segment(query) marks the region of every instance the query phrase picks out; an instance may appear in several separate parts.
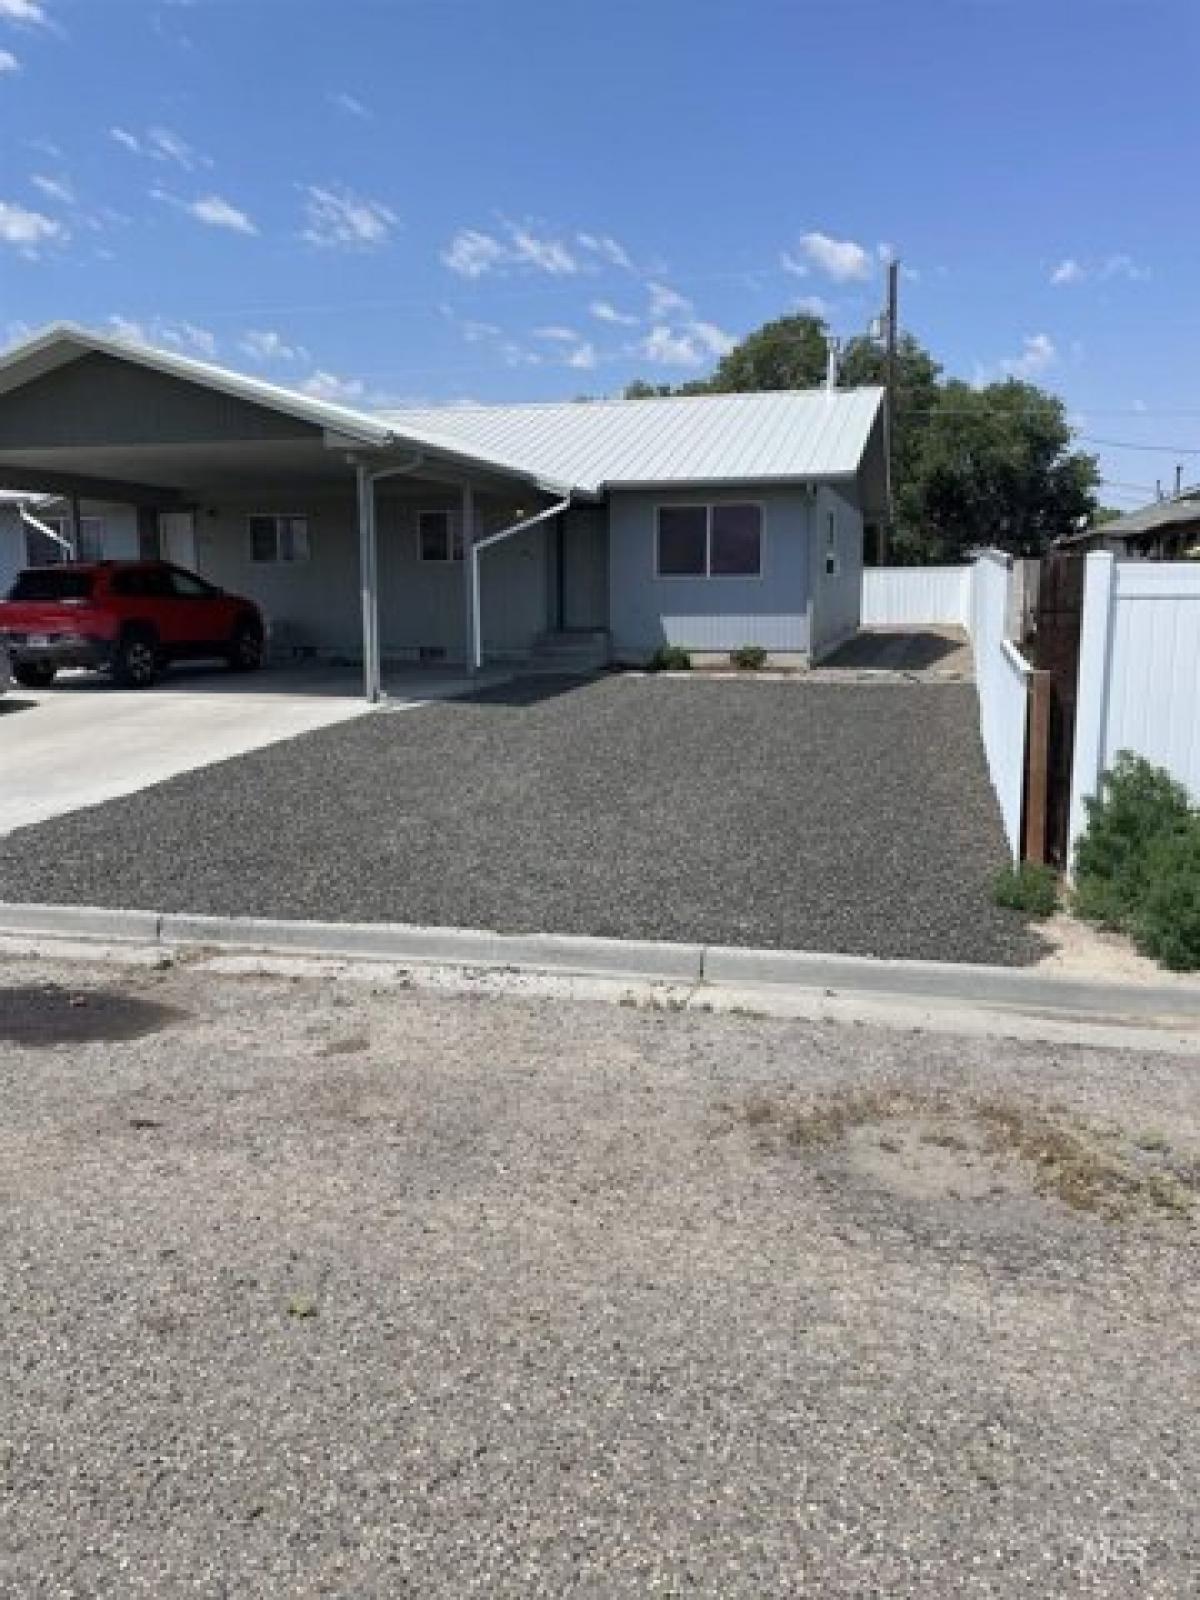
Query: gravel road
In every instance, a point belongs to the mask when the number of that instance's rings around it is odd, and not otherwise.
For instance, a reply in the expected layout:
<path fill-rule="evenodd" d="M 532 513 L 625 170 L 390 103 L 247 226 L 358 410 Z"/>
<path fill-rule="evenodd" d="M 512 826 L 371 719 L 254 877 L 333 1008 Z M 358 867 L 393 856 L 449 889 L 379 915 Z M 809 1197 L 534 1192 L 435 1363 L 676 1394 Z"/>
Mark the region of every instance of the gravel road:
<path fill-rule="evenodd" d="M 1041 944 L 1018 915 L 991 903 L 990 879 L 1007 854 L 978 736 L 976 696 L 971 685 L 696 682 L 616 676 L 588 684 L 536 680 L 403 714 L 367 717 L 188 774 L 142 792 L 0 840 L 0 899 L 128 905 L 152 909 L 358 921 L 385 921 L 819 949 L 883 956 L 1020 964 L 1036 960 Z"/>
<path fill-rule="evenodd" d="M 1200 1471 L 1196 1195 L 1200 1172 L 1200 1103 L 1193 1064 L 1181 1059 L 586 1004 L 250 978 L 10 962 L 0 969 L 0 1272 L 5 1288 L 0 1364 L 0 1592 L 7 1596 L 601 1596 L 1181 1596 L 1194 1592 Z"/>

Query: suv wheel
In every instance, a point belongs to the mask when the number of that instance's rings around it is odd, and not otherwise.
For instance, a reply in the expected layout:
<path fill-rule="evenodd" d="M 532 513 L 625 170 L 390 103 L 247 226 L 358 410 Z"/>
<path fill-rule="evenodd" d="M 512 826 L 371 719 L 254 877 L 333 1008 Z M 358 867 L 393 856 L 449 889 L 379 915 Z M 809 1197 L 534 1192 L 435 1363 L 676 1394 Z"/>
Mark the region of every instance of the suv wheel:
<path fill-rule="evenodd" d="M 51 686 L 56 674 L 56 669 L 52 664 L 39 662 L 14 662 L 11 667 L 12 677 L 21 686 L 30 689 L 41 689 Z"/>
<path fill-rule="evenodd" d="M 236 626 L 227 653 L 227 661 L 230 669 L 236 672 L 247 672 L 259 669 L 263 662 L 263 635 L 257 624 L 245 619 Z"/>
<path fill-rule="evenodd" d="M 156 638 L 147 631 L 131 631 L 122 637 L 115 652 L 113 662 L 113 673 L 117 683 L 130 688 L 147 688 L 155 682 L 160 673 L 160 656 Z"/>

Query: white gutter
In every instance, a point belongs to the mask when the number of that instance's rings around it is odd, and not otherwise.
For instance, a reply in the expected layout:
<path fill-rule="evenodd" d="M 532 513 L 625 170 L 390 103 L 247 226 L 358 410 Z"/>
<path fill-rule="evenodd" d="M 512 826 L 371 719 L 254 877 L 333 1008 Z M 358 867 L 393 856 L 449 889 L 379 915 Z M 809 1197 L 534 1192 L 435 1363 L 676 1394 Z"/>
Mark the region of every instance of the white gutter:
<path fill-rule="evenodd" d="M 35 529 L 51 540 L 64 550 L 69 560 L 76 560 L 76 550 L 72 543 L 27 510 L 24 503 L 18 503 L 17 509 L 20 520 L 26 525 Z"/>
<path fill-rule="evenodd" d="M 470 544 L 466 551 L 470 566 L 471 612 L 471 634 L 468 664 L 471 672 L 478 672 L 483 665 L 480 599 L 480 577 L 479 556 L 481 552 L 491 546 L 508 539 L 567 510 L 571 502 L 569 495 L 541 511 Z"/>

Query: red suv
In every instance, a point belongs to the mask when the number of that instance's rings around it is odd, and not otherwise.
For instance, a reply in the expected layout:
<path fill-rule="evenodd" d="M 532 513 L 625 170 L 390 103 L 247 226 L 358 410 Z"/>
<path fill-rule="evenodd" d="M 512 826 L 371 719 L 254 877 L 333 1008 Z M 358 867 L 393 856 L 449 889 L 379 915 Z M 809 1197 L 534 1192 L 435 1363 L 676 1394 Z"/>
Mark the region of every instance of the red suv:
<path fill-rule="evenodd" d="M 225 593 L 191 572 L 164 562 L 105 561 L 92 564 L 71 563 L 21 571 L 0 608 L 0 641 L 8 646 L 15 681 L 28 688 L 48 687 L 59 669 L 83 667 L 110 671 L 117 682 L 130 687 L 147 687 L 155 681 L 165 663 L 181 659 L 224 658 L 233 670 L 250 671 L 262 665 L 265 633 L 263 616 L 251 600 Z"/>

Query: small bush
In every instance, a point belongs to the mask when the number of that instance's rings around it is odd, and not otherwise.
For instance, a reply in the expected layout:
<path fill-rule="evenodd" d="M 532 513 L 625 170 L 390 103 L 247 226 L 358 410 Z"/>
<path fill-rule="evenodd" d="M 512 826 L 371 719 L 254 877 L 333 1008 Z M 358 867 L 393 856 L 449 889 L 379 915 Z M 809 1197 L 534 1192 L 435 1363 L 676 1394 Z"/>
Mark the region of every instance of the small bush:
<path fill-rule="evenodd" d="M 673 645 L 665 645 L 657 648 L 649 661 L 648 666 L 651 671 L 686 671 L 691 669 L 692 664 L 690 655 L 686 649 Z"/>
<path fill-rule="evenodd" d="M 1024 912 L 1034 917 L 1043 918 L 1053 915 L 1058 905 L 1058 888 L 1057 875 L 1052 867 L 1030 862 L 1023 862 L 1017 867 L 1008 866 L 997 873 L 993 881 L 993 898 L 997 904 Z"/>
<path fill-rule="evenodd" d="M 1127 752 L 1121 752 L 1111 770 L 1102 777 L 1099 796 L 1087 800 L 1088 826 L 1076 849 L 1076 913 L 1111 927 L 1125 927 L 1139 904 L 1145 888 L 1149 848 L 1154 840 L 1184 828 L 1189 818 L 1188 794 L 1165 770 Z"/>
<path fill-rule="evenodd" d="M 730 653 L 730 659 L 733 666 L 739 670 L 752 671 L 759 671 L 765 666 L 767 659 L 767 652 L 762 646 L 746 644 L 736 648 Z"/>
<path fill-rule="evenodd" d="M 1088 827 L 1077 848 L 1073 908 L 1077 915 L 1128 933 L 1143 953 L 1176 970 L 1200 970 L 1200 813 L 1190 808 L 1186 791 L 1164 770 L 1125 752 L 1102 781 L 1100 796 L 1088 802 Z"/>
<path fill-rule="evenodd" d="M 1183 829 L 1158 837 L 1146 851 L 1145 887 L 1138 907 L 1131 920 L 1131 931 L 1139 950 L 1171 969 L 1181 971 L 1200 970 L 1200 817 L 1194 814 Z"/>

